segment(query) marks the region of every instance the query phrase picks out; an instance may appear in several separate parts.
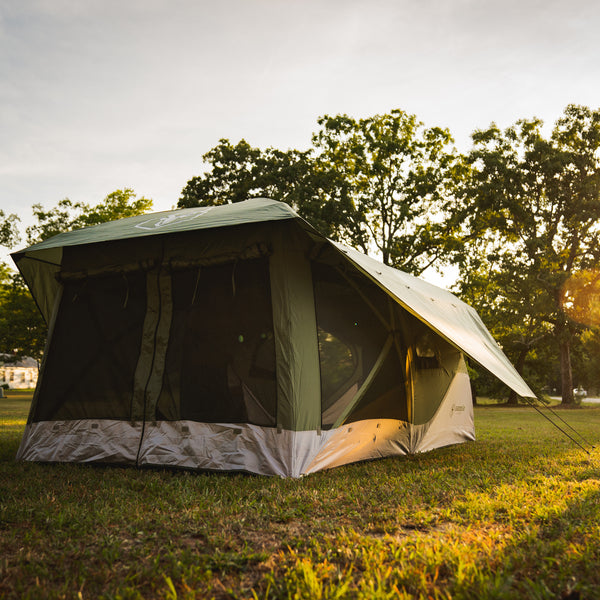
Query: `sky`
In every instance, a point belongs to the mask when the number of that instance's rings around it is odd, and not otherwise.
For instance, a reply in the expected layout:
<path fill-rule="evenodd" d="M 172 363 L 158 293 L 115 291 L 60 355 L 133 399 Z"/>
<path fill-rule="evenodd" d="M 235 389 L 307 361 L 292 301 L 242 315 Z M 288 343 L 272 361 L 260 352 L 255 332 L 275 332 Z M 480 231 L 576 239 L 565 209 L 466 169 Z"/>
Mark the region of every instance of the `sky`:
<path fill-rule="evenodd" d="M 32 223 L 31 204 L 40 203 L 49 209 L 63 198 L 96 205 L 111 191 L 128 187 L 153 200 L 156 211 L 174 207 L 187 180 L 204 172 L 202 156 L 224 137 L 235 143 L 243 138 L 254 147 L 308 148 L 319 116 L 345 113 L 358 119 L 400 108 L 416 115 L 427 126 L 449 127 L 461 152 L 470 149 L 470 133 L 493 122 L 504 128 L 521 118 L 539 117 L 550 127 L 570 102 L 600 108 L 600 2 L 587 0 L 185 0 L 0 0 L 0 210 L 20 215 L 23 227 Z"/>

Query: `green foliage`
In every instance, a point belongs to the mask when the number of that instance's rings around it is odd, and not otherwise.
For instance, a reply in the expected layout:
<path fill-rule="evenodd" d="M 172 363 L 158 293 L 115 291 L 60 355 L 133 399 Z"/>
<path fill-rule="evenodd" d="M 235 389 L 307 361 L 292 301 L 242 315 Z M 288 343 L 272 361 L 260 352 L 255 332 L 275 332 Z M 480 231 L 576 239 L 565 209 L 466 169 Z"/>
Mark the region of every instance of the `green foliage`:
<path fill-rule="evenodd" d="M 453 219 L 454 189 L 463 174 L 462 159 L 451 146 L 453 140 L 447 129 L 427 128 L 412 115 L 400 110 L 394 110 L 387 114 L 356 120 L 346 115 L 331 116 L 326 115 L 318 120 L 321 129 L 313 136 L 319 168 L 337 176 L 338 190 L 350 199 L 355 211 L 352 230 L 346 235 L 351 242 L 366 252 L 377 251 L 385 264 L 390 264 L 410 273 L 419 274 L 432 265 L 446 263 L 459 244 L 457 222 Z"/>
<path fill-rule="evenodd" d="M 266 196 L 279 200 L 284 197 L 285 189 L 292 182 L 279 180 L 277 176 L 293 164 L 293 154 L 288 155 L 275 149 L 269 148 L 265 151 L 251 147 L 244 139 L 234 146 L 226 139 L 220 139 L 219 144 L 204 154 L 203 161 L 211 166 L 204 175 L 192 178 L 183 189 L 178 205 L 183 208 L 201 205 L 205 206 L 239 202 L 254 197 Z"/>
<path fill-rule="evenodd" d="M 587 330 L 583 333 L 578 341 L 580 345 L 576 349 L 574 371 L 574 382 L 576 386 L 581 384 L 592 395 L 600 395 L 600 328 L 596 327 Z"/>
<path fill-rule="evenodd" d="M 549 139 L 543 138 L 540 120 L 521 120 L 503 132 L 494 125 L 473 135 L 474 147 L 469 156 L 471 171 L 463 189 L 464 211 L 462 217 L 469 241 L 468 250 L 462 255 L 460 293 L 478 309 L 488 326 L 521 370 L 533 350 L 549 344 L 560 350 L 563 400 L 571 403 L 573 386 L 570 361 L 570 349 L 583 327 L 570 318 L 564 306 L 571 300 L 569 281 L 578 274 L 587 271 L 594 273 L 600 258 L 600 111 L 592 111 L 585 107 L 571 105 L 557 122 Z"/>
<path fill-rule="evenodd" d="M 29 356 L 40 360 L 44 349 L 47 328 L 31 295 L 22 278 L 19 274 L 9 272 L 0 268 L 0 353 L 13 354 L 20 356 Z"/>
<path fill-rule="evenodd" d="M 283 151 L 273 148 L 262 150 L 252 147 L 243 139 L 234 146 L 227 139 L 220 139 L 219 144 L 203 155 L 203 160 L 209 167 L 203 175 L 191 178 L 183 189 L 177 206 L 182 208 L 233 203 L 256 197 L 263 197 L 286 202 L 328 237 L 339 239 L 343 232 L 350 228 L 349 204 L 339 197 L 336 202 L 328 202 L 337 183 L 337 177 L 318 168 L 315 162 L 312 151 L 287 150 Z"/>
<path fill-rule="evenodd" d="M 0 209 L 0 246 L 13 247 L 20 239 L 16 224 L 19 222 L 19 218 L 15 214 L 6 215 L 2 209 Z"/>
<path fill-rule="evenodd" d="M 476 408 L 475 417 L 479 441 L 412 456 L 350 465 L 295 480 L 229 474 L 13 462 L 26 417 L 28 403 L 13 394 L 0 402 L 0 594 L 4 598 L 119 598 L 357 598 L 490 599 L 531 597 L 546 600 L 564 597 L 594 598 L 600 596 L 600 465 L 597 455 L 585 456 L 535 412 L 526 408 Z M 600 409 L 585 408 L 560 411 L 562 416 L 594 444 L 600 442 Z"/>

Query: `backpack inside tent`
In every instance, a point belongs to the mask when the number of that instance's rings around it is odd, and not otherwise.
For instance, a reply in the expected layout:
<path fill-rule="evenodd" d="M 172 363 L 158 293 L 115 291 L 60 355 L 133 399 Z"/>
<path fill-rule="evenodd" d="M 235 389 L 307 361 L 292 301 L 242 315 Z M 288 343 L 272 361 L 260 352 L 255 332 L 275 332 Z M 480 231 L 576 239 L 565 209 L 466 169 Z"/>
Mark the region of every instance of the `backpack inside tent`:
<path fill-rule="evenodd" d="M 31 461 L 92 462 L 225 470 L 294 477 L 356 461 L 419 452 L 474 439 L 473 405 L 465 355 L 478 362 L 523 397 L 534 397 L 473 310 L 450 293 L 322 236 L 285 203 L 257 198 L 240 203 L 143 215 L 61 234 L 12 255 L 49 326 L 48 341 L 26 429 L 16 458 Z"/>

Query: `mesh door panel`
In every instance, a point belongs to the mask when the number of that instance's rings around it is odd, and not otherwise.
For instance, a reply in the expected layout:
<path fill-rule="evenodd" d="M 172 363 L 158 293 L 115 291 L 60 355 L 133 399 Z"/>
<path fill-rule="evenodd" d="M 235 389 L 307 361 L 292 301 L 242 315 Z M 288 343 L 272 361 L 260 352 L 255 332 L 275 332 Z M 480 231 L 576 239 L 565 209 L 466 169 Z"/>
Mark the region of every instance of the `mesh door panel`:
<path fill-rule="evenodd" d="M 125 275 L 113 275 L 65 283 L 55 327 L 50 341 L 33 421 L 59 419 L 130 419 L 134 374 L 138 358 L 146 305 L 146 274 L 141 272 Z"/>
<path fill-rule="evenodd" d="M 160 419 L 187 419 L 202 422 L 240 422 L 271 426 L 276 423 L 276 388 L 275 355 L 268 263 L 268 259 L 254 259 L 220 265 L 174 272 L 172 276 L 173 313 L 163 388 L 158 404 L 156 417 Z"/>

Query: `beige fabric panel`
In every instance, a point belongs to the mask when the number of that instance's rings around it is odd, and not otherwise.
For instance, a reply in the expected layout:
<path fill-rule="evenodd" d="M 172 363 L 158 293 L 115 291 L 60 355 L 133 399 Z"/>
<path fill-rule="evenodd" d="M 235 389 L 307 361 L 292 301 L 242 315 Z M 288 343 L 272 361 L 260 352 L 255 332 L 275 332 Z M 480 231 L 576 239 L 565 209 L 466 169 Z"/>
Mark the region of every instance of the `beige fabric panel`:
<path fill-rule="evenodd" d="M 276 429 L 244 424 L 235 425 L 229 424 L 200 423 L 192 421 L 162 421 L 152 424 L 147 424 L 138 460 L 140 465 L 156 465 L 225 471 L 238 470 L 264 475 L 287 477 L 294 476 L 293 432 L 285 431 L 278 433 Z"/>
<path fill-rule="evenodd" d="M 426 428 L 415 428 L 415 436 L 411 448 L 411 452 L 424 452 L 432 449 L 466 441 L 475 440 L 474 414 L 472 402 L 470 380 L 465 367 L 465 371 L 459 371 L 455 376 L 435 416 L 428 424 Z"/>
<path fill-rule="evenodd" d="M 375 419 L 356 422 L 328 431 L 322 447 L 304 471 L 306 474 L 336 467 L 358 461 L 376 459 L 389 456 L 409 454 L 410 437 L 412 426 L 406 422 L 390 419 Z"/>
<path fill-rule="evenodd" d="M 456 398 L 451 394 L 439 421 L 423 426 L 413 426 L 397 420 L 383 419 L 361 421 L 328 431 L 290 431 L 244 424 L 208 424 L 189 421 L 165 421 L 147 424 L 139 455 L 136 456 L 143 424 L 108 420 L 92 420 L 41 422 L 28 425 L 17 456 L 18 460 L 48 462 L 96 462 L 130 464 L 151 465 L 199 469 L 245 471 L 262 475 L 296 477 L 358 461 L 409 454 L 417 442 L 417 452 L 474 439 L 473 427 L 464 418 L 461 430 L 453 432 L 438 426 L 454 414 L 468 415 L 468 409 L 458 412 Z"/>
<path fill-rule="evenodd" d="M 57 462 L 100 462 L 126 464 L 135 464 L 142 427 L 142 423 L 132 424 L 128 422 L 111 420 L 77 420 L 73 421 L 45 421 L 27 424 L 16 459 L 24 461 Z"/>

